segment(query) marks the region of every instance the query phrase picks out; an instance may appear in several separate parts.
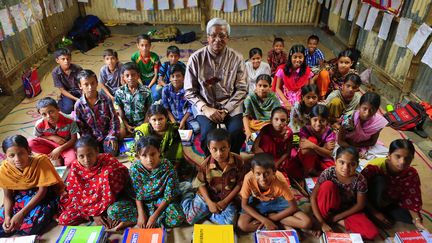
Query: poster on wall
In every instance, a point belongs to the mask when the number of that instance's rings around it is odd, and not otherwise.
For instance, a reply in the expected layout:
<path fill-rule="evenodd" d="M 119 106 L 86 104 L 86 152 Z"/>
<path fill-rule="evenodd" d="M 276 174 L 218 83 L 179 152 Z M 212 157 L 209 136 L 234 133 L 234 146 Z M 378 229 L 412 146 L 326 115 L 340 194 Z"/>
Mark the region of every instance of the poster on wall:
<path fill-rule="evenodd" d="M 246 10 L 248 8 L 247 1 L 248 0 L 236 0 L 236 2 L 237 10 L 240 11 Z"/>
<path fill-rule="evenodd" d="M 20 4 L 17 4 L 9 7 L 10 12 L 14 19 L 18 30 L 20 32 L 27 28 L 28 26 L 25 20 L 23 13 L 21 9 Z"/>
<path fill-rule="evenodd" d="M 31 8 L 35 19 L 38 20 L 42 20 L 43 18 L 43 11 L 41 5 L 40 5 L 38 0 L 31 0 Z"/>
<path fill-rule="evenodd" d="M 24 1 L 21 5 L 21 9 L 24 15 L 25 20 L 28 26 L 34 25 L 36 22 L 36 20 L 34 16 L 33 12 L 31 8 L 31 5 L 29 1 Z"/>
<path fill-rule="evenodd" d="M 224 7 L 224 12 L 234 12 L 234 0 L 225 0 L 224 3 L 223 9 Z"/>
<path fill-rule="evenodd" d="M 212 0 L 212 9 L 215 10 L 221 10 L 223 5 L 223 0 Z"/>
<path fill-rule="evenodd" d="M 169 8 L 169 0 L 158 0 L 158 10 L 168 10 Z"/>
<path fill-rule="evenodd" d="M 198 7 L 198 0 L 188 0 L 187 2 L 187 6 L 190 7 Z"/>
<path fill-rule="evenodd" d="M 143 6 L 143 10 L 154 10 L 154 1 L 152 0 L 141 0 L 142 6 Z"/>
<path fill-rule="evenodd" d="M 173 8 L 176 9 L 183 9 L 184 7 L 184 1 L 182 0 L 173 0 Z"/>
<path fill-rule="evenodd" d="M 400 11 L 404 1 L 402 0 L 363 0 L 364 3 L 367 3 L 376 8 L 377 8 L 381 10 L 388 11 L 388 12 L 397 16 L 399 15 Z"/>
<path fill-rule="evenodd" d="M 418 29 L 414 36 L 413 37 L 410 42 L 407 46 L 416 56 L 418 52 L 419 52 L 421 48 L 426 41 L 429 36 L 432 32 L 432 28 L 425 23 L 423 23 Z"/>
<path fill-rule="evenodd" d="M 0 10 L 0 22 L 5 36 L 10 36 L 14 35 L 13 27 L 12 26 L 12 21 L 11 21 L 9 13 L 7 8 Z"/>
<path fill-rule="evenodd" d="M 45 15 L 48 17 L 56 13 L 56 7 L 54 1 L 55 0 L 43 0 L 45 12 Z"/>
<path fill-rule="evenodd" d="M 250 6 L 254 6 L 260 4 L 261 4 L 261 0 L 249 0 Z"/>

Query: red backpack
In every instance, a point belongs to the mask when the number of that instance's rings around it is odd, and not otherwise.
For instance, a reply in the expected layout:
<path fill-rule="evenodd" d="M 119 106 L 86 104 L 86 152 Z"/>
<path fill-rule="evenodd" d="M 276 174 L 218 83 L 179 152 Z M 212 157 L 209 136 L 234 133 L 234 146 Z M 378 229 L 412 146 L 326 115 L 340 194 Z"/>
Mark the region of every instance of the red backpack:
<path fill-rule="evenodd" d="M 414 129 L 418 125 L 422 123 L 426 117 L 424 108 L 419 104 L 415 102 L 409 101 L 406 105 L 397 104 L 395 110 L 394 110 L 383 115 L 389 122 L 389 126 L 397 130 L 404 130 L 402 131 Z"/>

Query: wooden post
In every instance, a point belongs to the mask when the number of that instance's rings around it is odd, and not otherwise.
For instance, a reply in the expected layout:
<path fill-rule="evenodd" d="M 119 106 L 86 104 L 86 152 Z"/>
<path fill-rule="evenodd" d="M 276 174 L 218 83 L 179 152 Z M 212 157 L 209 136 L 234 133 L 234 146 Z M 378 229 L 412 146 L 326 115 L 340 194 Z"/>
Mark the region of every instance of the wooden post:
<path fill-rule="evenodd" d="M 85 17 L 86 16 L 86 12 L 85 8 L 84 3 L 78 2 L 79 13 L 81 17 Z M 91 2 L 87 3 L 90 4 L 91 4 Z"/>
<path fill-rule="evenodd" d="M 418 53 L 413 57 L 406 77 L 402 87 L 402 91 L 400 99 L 401 99 L 405 96 L 409 95 L 409 94 L 412 90 L 413 85 L 416 78 L 418 74 L 419 69 L 422 56 L 423 56 L 426 51 L 426 50 L 432 41 L 430 40 L 424 44 Z M 425 23 L 429 25 L 429 26 L 432 25 L 432 10 L 431 12 L 430 10 L 425 19 Z"/>
<path fill-rule="evenodd" d="M 356 44 L 360 30 L 360 28 L 355 22 L 360 12 L 361 7 L 358 5 L 355 16 L 356 16 L 351 23 L 353 26 L 352 32 L 348 41 L 348 47 L 351 48 L 355 48 L 356 46 Z M 358 0 L 353 0 L 356 1 Z"/>
<path fill-rule="evenodd" d="M 46 38 L 46 41 L 48 45 L 48 50 L 50 51 L 54 51 L 55 49 L 55 45 L 53 42 L 53 35 L 51 29 L 51 28 L 48 23 L 48 17 L 47 17 L 44 15 L 41 21 L 42 21 L 42 23 Z M 44 0 L 39 0 L 39 3 L 41 7 L 43 12 L 46 13 L 45 7 L 43 1 Z"/>
<path fill-rule="evenodd" d="M 317 9 L 314 23 L 314 27 L 318 27 L 320 19 L 321 12 L 322 6 L 322 4 L 318 3 L 318 9 Z"/>
<path fill-rule="evenodd" d="M 200 21 L 201 29 L 201 30 L 204 34 L 206 31 L 206 25 L 209 20 L 210 20 L 210 15 L 211 9 L 210 5 L 211 3 L 210 1 L 212 0 L 200 0 L 201 17 L 201 23 Z"/>

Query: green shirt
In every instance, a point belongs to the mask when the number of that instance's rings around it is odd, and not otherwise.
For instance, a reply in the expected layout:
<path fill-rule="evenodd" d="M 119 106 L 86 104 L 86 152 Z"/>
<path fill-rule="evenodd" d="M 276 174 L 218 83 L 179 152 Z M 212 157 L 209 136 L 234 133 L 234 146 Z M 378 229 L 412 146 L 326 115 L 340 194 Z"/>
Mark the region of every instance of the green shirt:
<path fill-rule="evenodd" d="M 157 70 L 155 73 L 154 69 L 155 67 L 159 68 L 160 64 L 159 56 L 155 53 L 154 52 L 150 52 L 150 60 L 146 63 L 145 64 L 140 55 L 140 51 L 136 52 L 132 55 L 131 60 L 133 62 L 137 65 L 140 72 L 140 76 L 143 83 L 143 84 L 148 85 L 154 76 L 158 74 Z"/>
<path fill-rule="evenodd" d="M 146 86 L 139 84 L 134 94 L 131 93 L 126 83 L 116 91 L 115 96 L 115 104 L 119 106 L 122 110 L 130 126 L 136 126 L 140 125 L 144 122 L 146 114 L 149 108 L 153 102 L 150 90 Z"/>

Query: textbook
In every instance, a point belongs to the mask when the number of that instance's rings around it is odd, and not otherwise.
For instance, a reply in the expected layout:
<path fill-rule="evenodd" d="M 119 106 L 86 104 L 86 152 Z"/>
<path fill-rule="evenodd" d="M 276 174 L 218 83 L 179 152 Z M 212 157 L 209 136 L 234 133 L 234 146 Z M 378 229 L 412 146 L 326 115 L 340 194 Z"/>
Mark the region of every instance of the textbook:
<path fill-rule="evenodd" d="M 363 241 L 361 235 L 357 233 L 342 233 L 326 232 L 325 234 L 324 232 L 320 240 L 321 243 L 363 243 Z"/>
<path fill-rule="evenodd" d="M 194 227 L 193 239 L 193 243 L 234 243 L 234 234 L 233 225 L 221 225 L 201 224 L 195 224 Z"/>
<path fill-rule="evenodd" d="M 309 194 L 311 194 L 314 188 L 317 181 L 318 181 L 318 177 L 308 177 L 310 178 L 306 178 L 305 181 L 306 185 L 306 189 Z"/>
<path fill-rule="evenodd" d="M 0 243 L 35 243 L 39 242 L 37 236 L 38 235 L 32 235 L 28 236 L 22 236 L 12 237 L 4 238 L 0 238 Z"/>
<path fill-rule="evenodd" d="M 166 237 L 165 231 L 161 228 L 149 229 L 131 228 L 127 228 L 124 233 L 123 239 L 122 243 L 164 243 L 166 239 L 165 237 Z"/>
<path fill-rule="evenodd" d="M 105 232 L 105 228 L 102 226 L 64 226 L 56 242 L 57 243 L 80 243 L 84 242 L 89 243 L 101 243 L 106 242 L 107 237 L 107 233 Z"/>
<path fill-rule="evenodd" d="M 259 230 L 255 232 L 255 242 L 258 243 L 300 243 L 299 238 L 296 231 L 294 230 L 277 230 L 271 231 L 263 230 Z"/>
<path fill-rule="evenodd" d="M 426 231 L 411 230 L 413 231 L 409 231 L 397 232 L 395 233 L 394 242 L 399 243 L 409 242 L 410 243 L 423 243 L 432 242 L 432 234 Z"/>
<path fill-rule="evenodd" d="M 188 146 L 192 144 L 193 136 L 194 138 L 193 130 L 181 130 L 179 129 L 178 131 L 183 145 Z"/>

